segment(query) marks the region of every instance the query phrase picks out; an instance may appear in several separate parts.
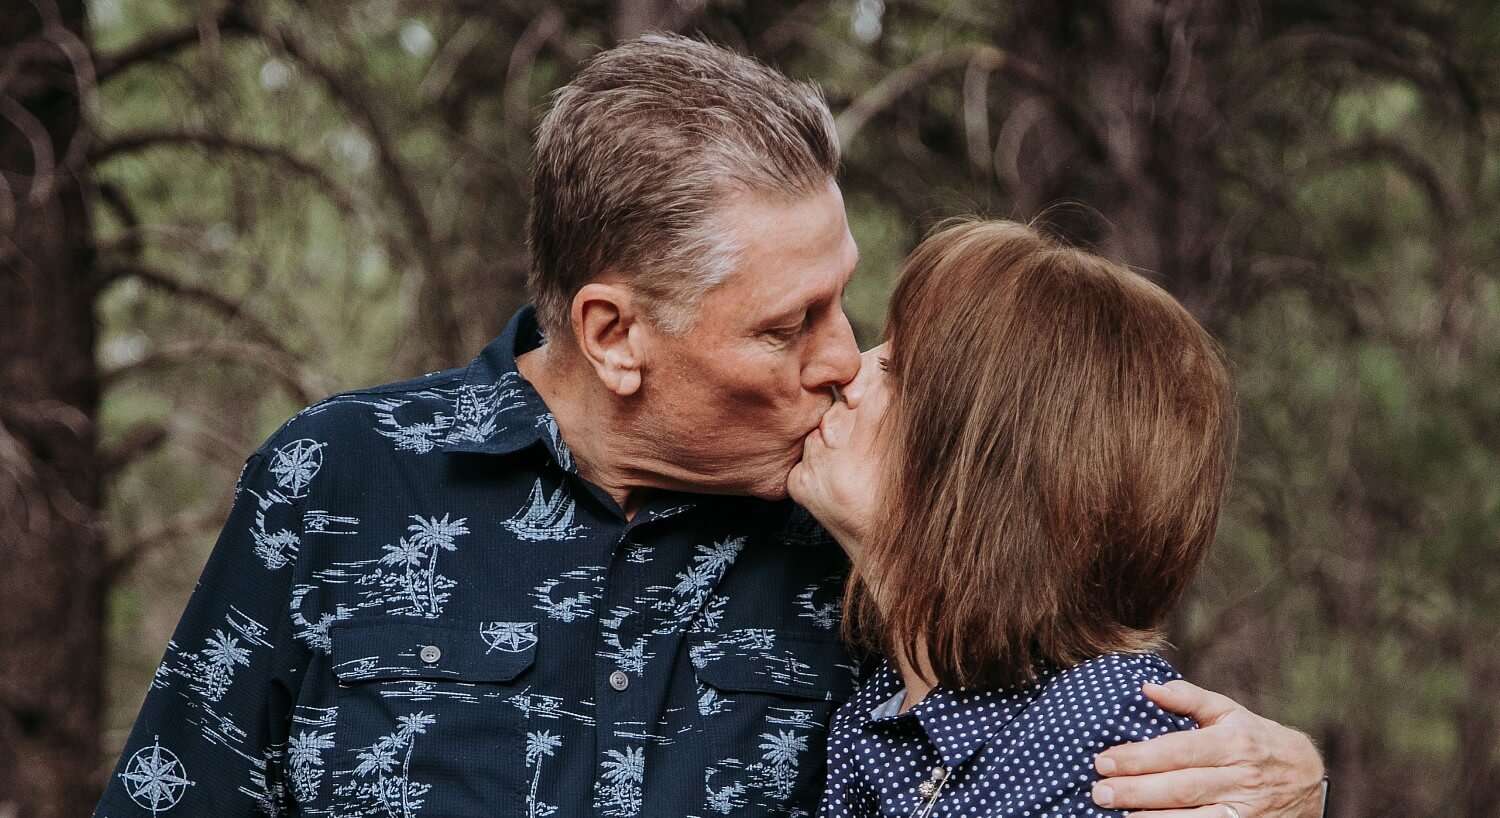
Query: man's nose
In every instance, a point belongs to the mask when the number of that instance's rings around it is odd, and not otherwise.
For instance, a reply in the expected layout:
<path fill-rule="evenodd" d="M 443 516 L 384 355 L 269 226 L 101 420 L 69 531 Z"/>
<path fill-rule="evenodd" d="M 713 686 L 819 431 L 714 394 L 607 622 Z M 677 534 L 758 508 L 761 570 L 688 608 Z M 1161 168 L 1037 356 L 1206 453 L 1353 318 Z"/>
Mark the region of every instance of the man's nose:
<path fill-rule="evenodd" d="M 805 385 L 811 390 L 826 390 L 831 386 L 843 387 L 853 381 L 860 371 L 861 358 L 856 340 L 848 319 L 840 310 L 830 326 L 818 338 L 819 343 L 815 356 L 804 371 Z"/>

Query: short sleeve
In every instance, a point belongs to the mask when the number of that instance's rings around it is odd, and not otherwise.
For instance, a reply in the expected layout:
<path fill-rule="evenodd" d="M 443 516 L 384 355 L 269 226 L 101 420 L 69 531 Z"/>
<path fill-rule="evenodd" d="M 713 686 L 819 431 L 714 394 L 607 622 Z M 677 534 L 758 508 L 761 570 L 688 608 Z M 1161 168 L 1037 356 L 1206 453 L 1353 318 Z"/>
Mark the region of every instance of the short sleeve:
<path fill-rule="evenodd" d="M 288 624 L 293 567 L 302 529 L 300 500 L 312 465 L 310 440 L 273 447 L 269 441 L 246 459 L 237 480 L 232 508 L 152 681 L 146 699 L 95 814 L 114 818 L 174 811 L 184 815 L 242 816 L 277 813 L 284 794 L 280 761 L 287 738 L 288 717 L 301 664 Z"/>
<path fill-rule="evenodd" d="M 1052 791 L 1045 796 L 1041 816 L 1096 816 L 1100 818 L 1123 818 L 1125 811 L 1100 808 L 1092 799 L 1092 787 L 1100 778 L 1094 767 L 1095 756 L 1107 748 L 1125 743 L 1148 740 L 1170 732 L 1193 729 L 1197 726 L 1192 719 L 1167 712 L 1146 697 L 1141 687 L 1147 683 L 1162 684 L 1182 677 L 1164 660 L 1153 654 L 1112 654 L 1099 657 L 1060 674 L 1044 691 L 1042 704 L 1055 710 L 1057 719 L 1068 724 L 1060 733 L 1066 737 L 1056 748 L 1049 778 Z"/>

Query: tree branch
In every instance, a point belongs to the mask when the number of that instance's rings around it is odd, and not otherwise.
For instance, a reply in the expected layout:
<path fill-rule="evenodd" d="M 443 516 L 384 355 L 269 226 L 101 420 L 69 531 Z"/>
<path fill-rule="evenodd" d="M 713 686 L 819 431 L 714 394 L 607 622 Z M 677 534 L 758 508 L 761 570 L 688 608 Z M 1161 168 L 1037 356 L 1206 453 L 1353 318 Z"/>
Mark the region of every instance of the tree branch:
<path fill-rule="evenodd" d="M 179 512 L 160 525 L 137 535 L 126 545 L 108 558 L 102 574 L 106 585 L 114 585 L 154 550 L 167 542 L 215 530 L 222 526 L 232 508 L 233 500 L 232 496 L 208 511 L 190 512 Z"/>
<path fill-rule="evenodd" d="M 155 422 L 144 422 L 133 427 L 119 442 L 107 447 L 101 446 L 99 456 L 100 472 L 107 477 L 116 473 L 138 458 L 156 450 L 169 436 L 167 428 Z"/>
<path fill-rule="evenodd" d="M 176 28 L 169 29 L 146 36 L 114 54 L 101 56 L 96 59 L 97 82 L 102 83 L 143 62 L 165 60 L 186 47 L 202 42 L 209 26 L 215 29 L 217 34 L 249 34 L 254 32 L 246 24 L 238 3 L 230 3 L 218 12 L 217 16 L 197 20 Z"/>
<path fill-rule="evenodd" d="M 324 378 L 311 371 L 294 359 L 290 359 L 280 350 L 259 344 L 230 340 L 200 339 L 168 343 L 138 359 L 100 372 L 100 385 L 106 388 L 128 377 L 164 367 L 187 363 L 219 362 L 249 366 L 269 373 L 304 405 L 309 405 L 332 391 Z"/>
<path fill-rule="evenodd" d="M 428 297 L 433 303 L 422 305 L 436 324 L 434 341 L 438 358 L 451 362 L 462 358 L 463 335 L 454 306 L 455 300 L 443 266 L 434 228 L 409 171 L 395 147 L 395 140 L 386 127 L 379 98 L 357 79 L 322 61 L 310 43 L 296 32 L 256 20 L 251 23 L 267 42 L 319 79 L 333 98 L 355 119 L 360 122 L 373 143 L 386 186 L 394 197 L 415 249 L 416 260 L 422 269 Z"/>
<path fill-rule="evenodd" d="M 90 161 L 97 164 L 118 156 L 159 146 L 192 146 L 210 150 L 244 155 L 277 166 L 314 181 L 335 206 L 358 221 L 373 223 L 370 205 L 351 189 L 336 180 L 316 165 L 296 155 L 283 146 L 196 128 L 149 128 L 119 134 L 96 144 L 89 154 Z"/>
<path fill-rule="evenodd" d="M 849 104 L 836 118 L 836 126 L 841 142 L 847 146 L 869 121 L 881 112 L 937 75 L 946 71 L 973 64 L 984 65 L 992 70 L 1003 66 L 1008 60 L 1007 54 L 989 45 L 973 45 L 950 50 L 926 54 L 907 66 L 891 74 Z"/>
<path fill-rule="evenodd" d="M 121 278 L 134 278 L 156 287 L 169 294 L 179 296 L 201 304 L 226 318 L 230 324 L 241 323 L 256 341 L 273 348 L 289 360 L 297 358 L 268 327 L 247 310 L 243 303 L 204 286 L 179 280 L 164 271 L 146 264 L 134 261 L 108 265 L 103 268 L 104 279 L 109 283 Z"/>

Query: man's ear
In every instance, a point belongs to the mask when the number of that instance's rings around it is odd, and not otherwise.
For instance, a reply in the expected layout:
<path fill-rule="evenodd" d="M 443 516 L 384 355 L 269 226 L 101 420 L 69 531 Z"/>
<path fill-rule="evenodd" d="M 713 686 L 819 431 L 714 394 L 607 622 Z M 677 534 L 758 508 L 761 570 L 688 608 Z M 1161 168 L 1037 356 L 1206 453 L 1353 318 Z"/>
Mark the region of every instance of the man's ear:
<path fill-rule="evenodd" d="M 623 397 L 635 394 L 641 388 L 645 334 L 650 332 L 640 298 L 629 287 L 610 281 L 596 281 L 583 286 L 571 301 L 571 325 L 580 350 L 607 389 Z"/>

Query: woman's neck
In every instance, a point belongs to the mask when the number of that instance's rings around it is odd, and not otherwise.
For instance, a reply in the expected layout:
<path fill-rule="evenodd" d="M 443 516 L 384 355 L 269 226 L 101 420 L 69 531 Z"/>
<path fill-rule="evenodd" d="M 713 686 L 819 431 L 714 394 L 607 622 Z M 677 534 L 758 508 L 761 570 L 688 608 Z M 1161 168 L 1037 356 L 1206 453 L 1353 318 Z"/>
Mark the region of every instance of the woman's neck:
<path fill-rule="evenodd" d="M 918 672 L 900 651 L 896 651 L 893 660 L 901 677 L 905 690 L 905 696 L 899 709 L 899 713 L 904 713 L 924 699 L 935 686 L 934 675 L 927 660 L 925 641 L 918 641 L 915 658 L 924 672 Z"/>

